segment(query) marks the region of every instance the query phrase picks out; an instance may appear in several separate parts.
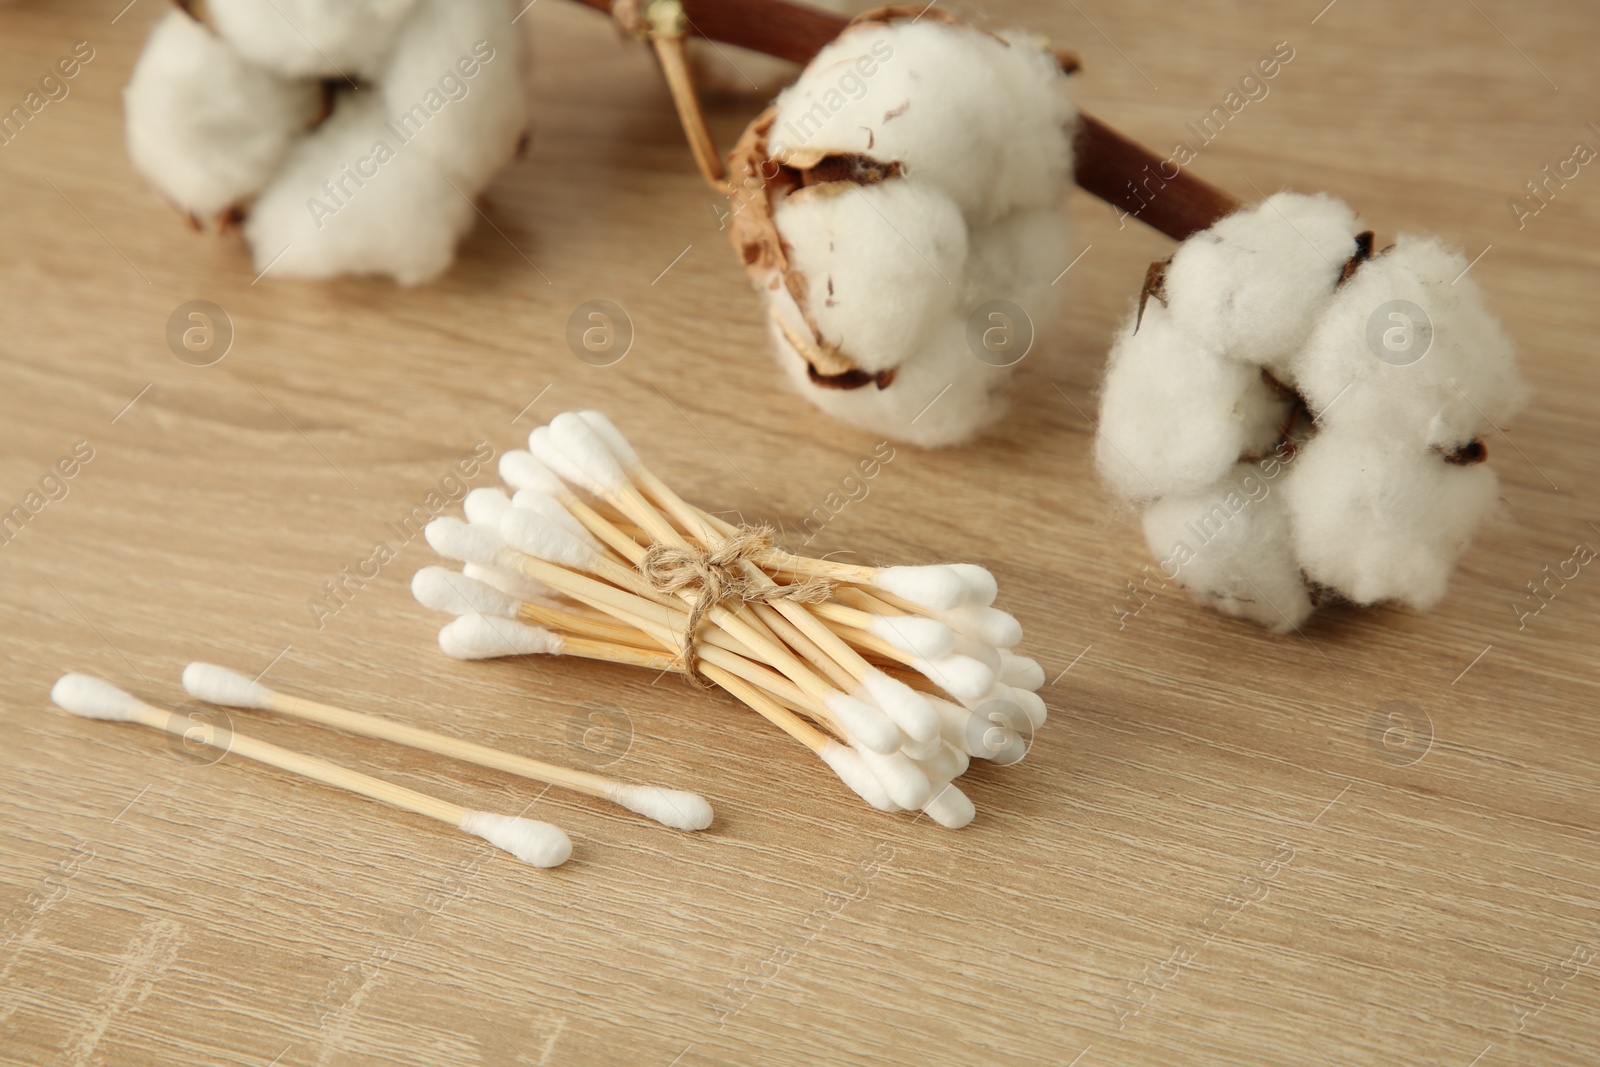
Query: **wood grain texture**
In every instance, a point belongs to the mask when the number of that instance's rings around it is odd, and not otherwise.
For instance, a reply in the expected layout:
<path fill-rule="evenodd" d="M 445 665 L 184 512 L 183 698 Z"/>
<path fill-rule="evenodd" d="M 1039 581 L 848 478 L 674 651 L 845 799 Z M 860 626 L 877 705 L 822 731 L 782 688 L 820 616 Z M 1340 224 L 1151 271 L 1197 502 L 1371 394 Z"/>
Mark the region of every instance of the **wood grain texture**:
<path fill-rule="evenodd" d="M 76 40 L 92 40 L 96 58 L 0 155 L 0 500 L 8 509 L 81 440 L 95 457 L 0 554 L 4 751 L 0 764 L 0 1060 L 32 1064 L 1053 1064 L 1593 1064 L 1600 1055 L 1600 842 L 1596 826 L 1597 574 L 1586 568 L 1519 629 L 1526 584 L 1600 537 L 1596 504 L 1600 175 L 1588 166 L 1519 230 L 1506 202 L 1581 141 L 1600 147 L 1595 10 L 1581 3 L 1293 3 L 1002 0 L 990 12 L 1081 52 L 1083 106 L 1157 149 L 1178 138 L 1281 39 L 1296 56 L 1195 160 L 1198 173 L 1249 200 L 1284 186 L 1343 194 L 1382 232 L 1434 231 L 1478 256 L 1473 272 L 1519 344 L 1536 403 L 1489 448 L 1503 481 L 1504 517 L 1467 554 L 1438 612 L 1332 610 L 1286 639 L 1206 613 L 1168 589 L 1120 629 L 1113 609 L 1147 561 L 1135 518 L 1116 508 L 1091 473 L 1091 421 L 1108 337 L 1169 243 L 1079 193 L 1072 203 L 1084 256 L 1060 282 L 1076 313 L 1023 363 L 1015 412 L 977 447 L 932 454 L 904 448 L 813 543 L 864 562 L 968 559 L 991 566 L 1048 674 L 1052 719 L 1023 764 L 970 775 L 979 820 L 959 834 L 867 810 L 799 747 L 728 699 L 601 663 L 448 662 L 405 586 L 430 551 L 390 531 L 482 439 L 503 450 L 557 410 L 604 406 L 688 499 L 797 526 L 877 442 L 818 417 L 779 386 L 755 303 L 679 134 L 650 58 L 580 6 L 541 2 L 527 12 L 536 107 L 531 150 L 497 180 L 456 265 L 441 282 L 408 292 L 379 281 L 259 279 L 237 239 L 193 234 L 132 170 L 121 148 L 120 89 L 160 3 L 25 0 L 0 9 L 0 105 L 10 107 Z M 192 658 L 259 672 L 277 688 L 545 758 L 703 792 L 719 811 L 712 831 L 674 834 L 592 800 L 273 716 L 245 713 L 257 735 L 453 801 L 558 822 L 577 846 L 566 868 L 538 872 L 460 834 L 237 759 L 206 762 L 146 730 L 72 721 L 47 709 L 48 684 L 65 669 L 99 672 L 155 702 L 181 703 L 178 672 Z M 602 297 L 625 307 L 638 335 L 626 359 L 603 369 L 575 360 L 563 338 L 574 307 Z M 237 329 L 228 357 L 203 369 L 175 360 L 164 339 L 169 315 L 192 298 L 221 304 Z M 382 538 L 399 554 L 319 629 L 306 603 Z M 1370 724 L 1398 708 L 1432 737 L 1386 759 Z M 760 102 L 728 100 L 711 117 L 725 146 Z"/>

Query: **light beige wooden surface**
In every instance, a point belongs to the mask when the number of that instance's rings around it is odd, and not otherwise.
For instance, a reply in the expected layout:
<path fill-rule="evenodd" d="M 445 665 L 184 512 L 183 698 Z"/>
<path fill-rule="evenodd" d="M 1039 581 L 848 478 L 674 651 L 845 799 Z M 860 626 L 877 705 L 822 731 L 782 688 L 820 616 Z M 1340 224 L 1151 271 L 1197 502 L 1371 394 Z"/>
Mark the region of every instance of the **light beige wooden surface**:
<path fill-rule="evenodd" d="M 364 279 L 315 285 L 256 275 L 237 239 L 194 235 L 132 170 L 122 150 L 120 91 L 159 2 L 23 0 L 0 11 L 0 103 L 8 107 L 81 38 L 97 56 L 0 157 L 0 504 L 9 509 L 79 440 L 95 457 L 0 555 L 5 658 L 0 783 L 0 1061 L 36 1064 L 1053 1064 L 1591 1064 L 1600 1059 L 1600 838 L 1596 831 L 1598 574 L 1588 567 L 1520 630 L 1525 585 L 1599 537 L 1596 430 L 1600 170 L 1588 166 L 1519 231 L 1506 202 L 1581 141 L 1600 149 L 1593 6 L 1445 0 L 1311 2 L 996 2 L 996 20 L 1025 23 L 1084 54 L 1080 99 L 1107 120 L 1163 148 L 1282 39 L 1296 58 L 1196 161 L 1197 171 L 1249 198 L 1286 186 L 1346 195 L 1383 231 L 1436 231 L 1480 258 L 1472 271 L 1517 339 L 1537 401 L 1489 450 L 1502 479 L 1506 517 L 1471 549 L 1437 613 L 1333 610 L 1289 638 L 1207 614 L 1170 589 L 1121 629 L 1113 609 L 1147 560 L 1134 517 L 1116 510 L 1090 470 L 1091 416 L 1107 338 L 1167 242 L 1082 196 L 1072 206 L 1087 253 L 1064 280 L 1073 321 L 1026 360 L 1015 413 L 980 445 L 947 454 L 903 449 L 816 542 L 866 561 L 972 560 L 992 567 L 1049 675 L 1052 718 L 1025 763 L 964 778 L 980 818 L 960 833 L 867 810 L 806 754 L 731 701 L 637 672 L 578 662 L 456 664 L 440 654 L 406 583 L 431 553 L 388 532 L 481 439 L 503 451 L 556 411 L 599 404 L 615 416 L 689 498 L 796 525 L 876 442 L 822 420 L 778 386 L 758 317 L 646 56 L 617 42 L 594 13 L 543 0 L 528 12 L 536 112 L 529 153 L 501 176 L 449 276 L 415 292 Z M 538 872 L 457 833 L 236 759 L 206 764 L 149 731 L 72 721 L 48 709 L 48 685 L 68 668 L 98 672 L 157 702 L 180 702 L 179 669 L 197 657 L 259 672 L 279 687 L 546 758 L 608 760 L 611 773 L 702 790 L 719 812 L 711 832 L 675 834 L 582 798 L 270 716 L 239 714 L 259 736 L 462 802 L 559 821 L 577 843 L 566 868 Z M 638 330 L 631 354 L 607 369 L 579 363 L 562 338 L 572 308 L 596 297 L 620 302 Z M 228 357 L 205 369 L 179 363 L 163 340 L 169 314 L 191 298 L 222 305 L 238 332 Z M 306 602 L 382 538 L 400 554 L 319 629 Z M 1368 725 L 1398 707 L 1419 726 L 1385 750 Z M 714 125 L 724 144 L 757 107 L 718 104 Z"/>

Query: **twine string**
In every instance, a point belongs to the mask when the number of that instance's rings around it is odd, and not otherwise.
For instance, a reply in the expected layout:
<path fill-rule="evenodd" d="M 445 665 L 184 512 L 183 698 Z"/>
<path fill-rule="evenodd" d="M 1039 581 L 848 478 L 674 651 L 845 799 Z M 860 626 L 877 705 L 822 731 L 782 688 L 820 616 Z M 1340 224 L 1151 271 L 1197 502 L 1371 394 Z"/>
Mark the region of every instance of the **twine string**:
<path fill-rule="evenodd" d="M 657 543 L 650 546 L 640 564 L 641 573 L 657 591 L 672 594 L 692 589 L 696 594 L 685 625 L 681 655 L 689 678 L 702 687 L 709 687 L 695 667 L 699 624 L 712 608 L 732 599 L 742 604 L 787 600 L 799 603 L 815 603 L 828 599 L 834 585 L 825 579 L 811 578 L 787 586 L 746 575 L 743 563 L 774 545 L 773 530 L 768 526 L 740 526 L 737 531 L 706 550 Z"/>

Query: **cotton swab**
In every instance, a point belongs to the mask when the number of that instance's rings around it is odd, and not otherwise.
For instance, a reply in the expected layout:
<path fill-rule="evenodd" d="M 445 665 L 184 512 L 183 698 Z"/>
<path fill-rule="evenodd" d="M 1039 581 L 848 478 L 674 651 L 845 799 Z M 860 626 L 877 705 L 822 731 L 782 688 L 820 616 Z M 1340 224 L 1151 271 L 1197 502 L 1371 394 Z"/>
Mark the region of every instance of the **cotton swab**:
<path fill-rule="evenodd" d="M 196 661 L 185 668 L 182 678 L 184 688 L 194 697 L 215 704 L 277 712 L 364 736 L 389 741 L 604 799 L 677 829 L 702 830 L 712 823 L 712 808 L 703 798 L 691 792 L 637 785 L 512 754 L 415 727 L 277 692 L 228 669 Z"/>
<path fill-rule="evenodd" d="M 552 824 L 469 809 L 311 757 L 229 731 L 224 739 L 208 733 L 199 738 L 204 743 L 243 757 L 436 820 L 479 837 L 530 864 L 541 867 L 557 867 L 571 857 L 572 845 L 566 834 Z M 60 708 L 79 717 L 122 722 L 134 722 L 193 740 L 195 724 L 191 720 L 146 703 L 102 680 L 71 672 L 61 677 L 52 688 L 51 698 Z"/>
<path fill-rule="evenodd" d="M 951 785 L 976 757 L 1003 764 L 1019 760 L 1048 712 L 1034 692 L 1045 681 L 1042 667 L 1014 651 L 1023 635 L 1015 617 L 993 606 L 998 590 L 991 572 L 971 564 L 871 568 L 784 552 L 759 528 L 733 525 L 680 499 L 643 461 L 611 422 L 597 412 L 564 413 L 529 434 L 528 450 L 503 453 L 499 472 L 516 494 L 485 490 L 464 502 L 469 523 L 443 516 L 429 525 L 426 537 L 440 554 L 463 563 L 463 574 L 427 567 L 412 583 L 420 603 L 459 616 L 440 632 L 440 645 L 457 658 L 563 654 L 657 667 L 716 683 L 814 752 L 857 794 L 884 810 L 919 809 L 940 825 L 961 826 L 972 818 L 971 801 Z"/>

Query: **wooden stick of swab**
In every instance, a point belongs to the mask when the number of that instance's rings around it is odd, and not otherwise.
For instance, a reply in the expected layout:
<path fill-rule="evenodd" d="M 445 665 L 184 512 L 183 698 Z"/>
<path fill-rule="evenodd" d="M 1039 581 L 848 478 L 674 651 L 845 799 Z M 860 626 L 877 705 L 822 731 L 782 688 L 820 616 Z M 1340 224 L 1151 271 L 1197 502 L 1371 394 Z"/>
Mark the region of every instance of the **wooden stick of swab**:
<path fill-rule="evenodd" d="M 684 830 L 703 830 L 712 823 L 712 808 L 703 798 L 691 792 L 637 785 L 504 752 L 424 729 L 282 693 L 219 666 L 194 661 L 186 667 L 181 678 L 185 689 L 194 697 L 214 704 L 276 712 L 368 737 L 393 742 L 473 764 L 488 767 L 612 802 L 665 825 Z"/>
<path fill-rule="evenodd" d="M 571 842 L 563 831 L 548 823 L 473 810 L 344 768 L 334 764 L 231 732 L 220 738 L 207 729 L 196 738 L 196 722 L 141 701 L 102 680 L 78 673 L 61 676 L 51 691 L 52 700 L 65 711 L 84 718 L 137 723 L 192 740 L 404 810 L 436 820 L 479 837 L 535 866 L 556 867 L 571 857 Z"/>

